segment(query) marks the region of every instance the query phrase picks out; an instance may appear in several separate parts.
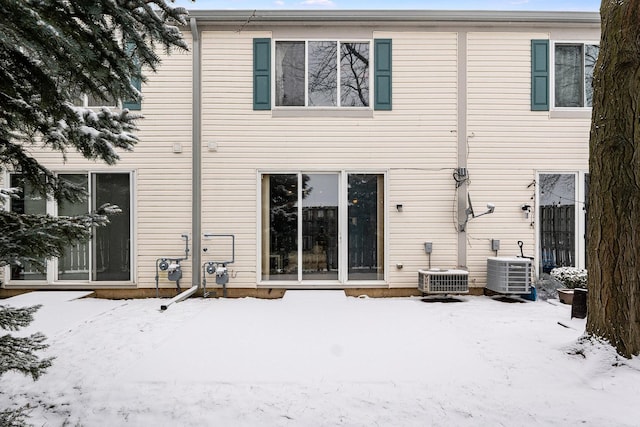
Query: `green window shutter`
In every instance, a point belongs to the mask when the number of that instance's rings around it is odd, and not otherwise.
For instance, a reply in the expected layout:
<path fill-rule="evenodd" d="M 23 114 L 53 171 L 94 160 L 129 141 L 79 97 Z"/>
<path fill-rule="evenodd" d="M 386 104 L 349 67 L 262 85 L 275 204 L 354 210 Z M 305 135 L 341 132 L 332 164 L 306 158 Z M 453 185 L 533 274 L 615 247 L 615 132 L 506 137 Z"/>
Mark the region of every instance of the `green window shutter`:
<path fill-rule="evenodd" d="M 127 100 L 122 102 L 122 107 L 131 110 L 141 110 L 141 100 Z M 139 91 L 141 91 L 141 80 L 138 78 L 132 78 L 131 82 L 134 87 Z"/>
<path fill-rule="evenodd" d="M 271 110 L 271 105 L 271 38 L 257 38 L 253 40 L 253 110 Z"/>
<path fill-rule="evenodd" d="M 531 111 L 549 111 L 549 88 L 550 84 L 549 61 L 549 40 L 544 39 L 540 40 L 531 40 Z"/>
<path fill-rule="evenodd" d="M 141 99 L 136 100 L 123 100 L 122 107 L 131 110 L 141 110 Z M 133 77 L 131 81 L 132 84 L 140 93 L 141 89 L 141 79 Z M 132 51 L 134 46 L 132 42 L 127 42 L 125 50 L 129 53 Z M 136 62 L 139 70 L 140 66 L 139 62 L 136 58 Z"/>
<path fill-rule="evenodd" d="M 375 62 L 374 71 L 374 110 L 392 110 L 392 39 L 374 39 L 374 58 Z"/>

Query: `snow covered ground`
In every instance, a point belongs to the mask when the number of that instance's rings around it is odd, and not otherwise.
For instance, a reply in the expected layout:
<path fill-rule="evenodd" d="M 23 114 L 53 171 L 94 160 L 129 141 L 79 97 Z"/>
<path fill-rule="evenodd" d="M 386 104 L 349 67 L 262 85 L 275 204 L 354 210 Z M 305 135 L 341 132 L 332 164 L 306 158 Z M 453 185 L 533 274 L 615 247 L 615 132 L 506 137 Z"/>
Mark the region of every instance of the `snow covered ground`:
<path fill-rule="evenodd" d="M 0 301 L 15 306 L 44 304 L 27 332 L 43 331 L 51 347 L 44 354 L 56 357 L 52 367 L 38 382 L 11 372 L 1 378 L 0 408 L 28 403 L 33 406 L 30 422 L 38 426 L 80 425 L 91 426 L 589 426 L 640 426 L 640 359 L 620 359 L 608 345 L 578 341 L 584 330 L 585 320 L 570 319 L 570 306 L 560 304 L 557 300 L 507 304 L 487 297 L 465 297 L 458 303 L 424 302 L 419 298 L 347 298 L 339 291 L 289 291 L 282 300 L 236 299 L 189 299 L 160 312 L 161 299 L 123 300 L 75 299 L 78 293 L 37 292 Z"/>

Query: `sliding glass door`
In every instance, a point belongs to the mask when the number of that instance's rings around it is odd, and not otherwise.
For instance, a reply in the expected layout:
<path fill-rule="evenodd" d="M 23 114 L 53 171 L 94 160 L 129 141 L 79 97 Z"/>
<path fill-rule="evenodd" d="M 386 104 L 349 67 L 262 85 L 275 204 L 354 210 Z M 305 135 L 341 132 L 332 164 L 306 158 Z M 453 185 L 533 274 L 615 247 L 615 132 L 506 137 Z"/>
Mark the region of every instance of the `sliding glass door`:
<path fill-rule="evenodd" d="M 384 174 L 357 174 L 330 172 L 263 174 L 261 178 L 261 268 L 263 281 L 295 281 L 304 285 L 345 283 L 349 281 L 384 281 Z"/>
<path fill-rule="evenodd" d="M 30 260 L 24 260 L 17 266 L 12 266 L 10 280 L 75 283 L 104 282 L 128 282 L 132 281 L 131 266 L 131 241 L 132 237 L 131 202 L 132 174 L 127 172 L 101 173 L 89 172 L 85 173 L 59 173 L 59 178 L 85 190 L 85 199 L 72 202 L 65 200 L 57 202 L 35 194 L 20 174 L 11 174 L 10 179 L 12 187 L 22 188 L 21 198 L 11 199 L 10 207 L 13 212 L 24 214 L 47 214 L 62 217 L 73 217 L 97 210 L 105 204 L 116 205 L 121 212 L 108 215 L 109 224 L 94 228 L 92 236 L 88 241 L 76 243 L 65 248 L 62 256 L 48 261 L 42 260 L 46 270 L 40 271 Z"/>

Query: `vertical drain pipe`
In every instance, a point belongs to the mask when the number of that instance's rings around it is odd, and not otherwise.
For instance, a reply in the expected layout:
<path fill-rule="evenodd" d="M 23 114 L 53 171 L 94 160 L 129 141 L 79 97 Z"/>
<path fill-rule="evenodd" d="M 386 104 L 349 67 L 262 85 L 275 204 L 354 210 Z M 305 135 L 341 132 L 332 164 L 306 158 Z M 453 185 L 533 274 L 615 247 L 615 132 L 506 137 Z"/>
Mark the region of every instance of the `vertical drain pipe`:
<path fill-rule="evenodd" d="M 200 272 L 201 256 L 201 188 L 200 190 L 201 179 L 201 63 L 200 34 L 197 27 L 196 18 L 190 17 L 190 26 L 192 37 L 192 53 L 193 57 L 192 66 L 192 184 L 192 250 L 193 254 L 192 259 L 192 284 L 191 288 L 181 293 L 166 303 L 161 306 L 161 312 L 165 310 L 172 304 L 183 300 L 196 293 L 200 286 L 201 280 Z"/>
<path fill-rule="evenodd" d="M 457 84 L 458 88 L 457 93 L 458 102 L 457 115 L 458 126 L 457 127 L 457 156 L 458 168 L 467 168 L 467 158 L 468 154 L 467 149 L 467 31 L 459 31 L 457 35 L 457 55 L 458 69 Z M 468 191 L 466 178 L 461 186 L 457 189 L 457 220 L 456 227 L 466 222 L 466 214 Z M 459 268 L 467 269 L 467 235 L 466 228 L 463 232 L 458 228 L 458 255 L 457 263 Z"/>
<path fill-rule="evenodd" d="M 200 270 L 201 260 L 201 205 L 202 201 L 201 192 L 201 153 L 202 149 L 201 136 L 201 44 L 200 35 L 195 17 L 190 17 L 190 24 L 192 39 L 193 62 L 192 65 L 192 184 L 192 247 L 193 251 L 192 262 L 192 284 L 199 287 L 201 282 Z"/>

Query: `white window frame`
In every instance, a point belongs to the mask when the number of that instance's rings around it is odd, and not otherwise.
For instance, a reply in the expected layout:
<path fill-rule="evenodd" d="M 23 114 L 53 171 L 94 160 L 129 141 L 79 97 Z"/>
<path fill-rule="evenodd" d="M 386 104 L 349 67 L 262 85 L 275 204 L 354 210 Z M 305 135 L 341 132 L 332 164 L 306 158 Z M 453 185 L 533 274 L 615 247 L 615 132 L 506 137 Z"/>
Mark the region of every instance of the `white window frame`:
<path fill-rule="evenodd" d="M 375 169 L 371 170 L 352 169 L 334 170 L 305 168 L 296 170 L 266 169 L 257 171 L 256 178 L 257 194 L 262 195 L 262 175 L 286 174 L 299 176 L 303 174 L 339 174 L 338 237 L 338 252 L 339 266 L 338 280 L 302 280 L 302 270 L 298 268 L 298 280 L 263 280 L 262 261 L 262 197 L 257 197 L 256 222 L 257 226 L 256 235 L 257 285 L 261 287 L 298 289 L 321 289 L 334 288 L 339 289 L 351 287 L 379 287 L 384 288 L 388 287 L 389 263 L 389 235 L 388 226 L 389 216 L 386 208 L 388 204 L 388 170 Z M 348 280 L 348 206 L 346 199 L 348 192 L 348 176 L 352 174 L 361 174 L 382 175 L 384 182 L 384 192 L 383 203 L 384 209 L 383 228 L 384 246 L 383 250 L 384 258 L 384 275 L 382 280 Z M 298 226 L 298 259 L 302 260 L 302 228 Z M 298 218 L 302 218 L 302 204 L 297 202 Z M 298 188 L 298 200 L 301 200 L 302 188 Z"/>
<path fill-rule="evenodd" d="M 584 71 L 585 67 L 584 54 L 584 45 L 595 45 L 599 46 L 600 41 L 584 40 L 579 41 L 571 40 L 556 40 L 551 42 L 550 57 L 550 67 L 551 83 L 549 88 L 551 105 L 551 110 L 560 111 L 585 111 L 591 113 L 592 107 L 583 106 L 581 107 L 556 107 L 555 88 L 556 81 L 555 68 L 556 45 L 583 45 L 583 62 L 582 66 Z M 584 81 L 583 83 L 583 94 L 586 100 L 586 91 L 584 87 Z"/>
<path fill-rule="evenodd" d="M 293 38 L 284 38 L 280 39 L 275 39 L 272 44 L 271 61 L 271 66 L 272 74 L 271 79 L 272 109 L 298 109 L 321 110 L 345 110 L 349 111 L 362 110 L 373 110 L 374 81 L 373 77 L 374 51 L 374 46 L 373 39 L 348 39 L 326 38 L 313 38 L 309 39 Z M 341 106 L 341 91 L 340 58 L 341 49 L 337 48 L 337 89 L 337 106 L 309 106 L 308 81 L 309 42 L 336 42 L 339 46 L 343 43 L 367 43 L 369 46 L 369 52 L 368 79 L 369 83 L 368 106 L 353 107 L 351 106 Z M 304 89 L 305 105 L 297 106 L 283 106 L 277 105 L 276 86 L 276 47 L 279 42 L 304 42 L 305 48 L 305 60 Z"/>
<path fill-rule="evenodd" d="M 89 285 L 93 288 L 105 288 L 122 287 L 129 288 L 135 285 L 135 278 L 137 277 L 135 252 L 137 254 L 136 223 L 135 193 L 136 183 L 136 174 L 134 170 L 111 170 L 107 169 L 93 170 L 83 170 L 72 169 L 68 170 L 59 170 L 55 172 L 56 175 L 83 174 L 88 176 L 100 174 L 124 174 L 129 175 L 129 196 L 130 210 L 129 214 L 130 228 L 130 245 L 129 252 L 130 275 L 128 280 L 118 281 L 97 281 L 91 280 L 92 258 L 93 245 L 89 243 L 89 275 L 87 280 L 58 280 L 58 258 L 46 260 L 46 280 L 11 280 L 11 274 L 9 265 L 4 268 L 4 288 L 44 288 L 48 289 L 82 287 Z M 46 212 L 54 216 L 58 216 L 58 204 L 49 196 L 46 203 Z M 92 180 L 88 177 L 88 208 L 93 210 Z M 3 178 L 6 183 L 10 182 L 10 176 L 19 172 L 5 172 Z"/>

